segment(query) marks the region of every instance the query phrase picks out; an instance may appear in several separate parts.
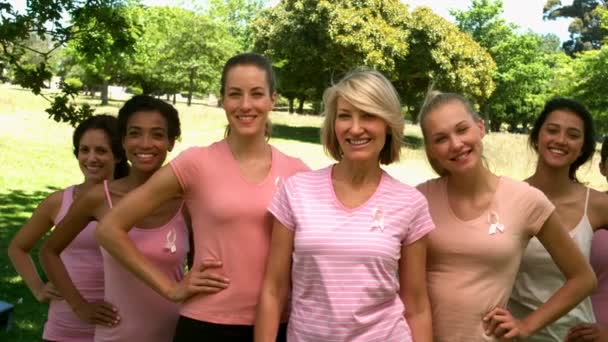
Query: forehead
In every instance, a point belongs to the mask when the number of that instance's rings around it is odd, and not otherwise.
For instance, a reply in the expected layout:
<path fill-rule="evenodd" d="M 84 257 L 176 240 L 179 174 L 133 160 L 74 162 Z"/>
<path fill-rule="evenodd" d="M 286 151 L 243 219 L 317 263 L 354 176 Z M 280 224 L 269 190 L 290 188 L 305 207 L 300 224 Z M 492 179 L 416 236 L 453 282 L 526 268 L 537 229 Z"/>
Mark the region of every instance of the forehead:
<path fill-rule="evenodd" d="M 106 132 L 101 129 L 90 129 L 85 131 L 80 140 L 79 145 L 100 145 L 102 144 L 109 145 L 109 140 Z"/>
<path fill-rule="evenodd" d="M 567 110 L 563 110 L 559 109 L 561 110 L 556 110 L 549 113 L 545 122 L 545 126 L 549 124 L 563 126 L 569 128 L 577 128 L 575 129 L 583 130 L 584 123 L 582 119 L 575 113 L 571 111 Z"/>
<path fill-rule="evenodd" d="M 129 118 L 127 122 L 127 128 L 134 127 L 156 127 L 167 128 L 167 122 L 166 120 L 159 111 L 154 110 L 152 111 L 138 111 L 133 114 Z"/>
<path fill-rule="evenodd" d="M 473 118 L 465 106 L 465 105 L 457 101 L 450 101 L 440 105 L 426 114 L 423 124 L 425 130 L 430 133 L 438 131 L 448 130 L 453 127 L 464 121 L 474 122 Z"/>
<path fill-rule="evenodd" d="M 241 88 L 254 88 L 258 87 L 267 88 L 267 77 L 266 72 L 262 69 L 256 66 L 252 65 L 236 65 L 230 69 L 227 73 L 226 78 L 226 88 L 232 88 L 230 87 Z"/>

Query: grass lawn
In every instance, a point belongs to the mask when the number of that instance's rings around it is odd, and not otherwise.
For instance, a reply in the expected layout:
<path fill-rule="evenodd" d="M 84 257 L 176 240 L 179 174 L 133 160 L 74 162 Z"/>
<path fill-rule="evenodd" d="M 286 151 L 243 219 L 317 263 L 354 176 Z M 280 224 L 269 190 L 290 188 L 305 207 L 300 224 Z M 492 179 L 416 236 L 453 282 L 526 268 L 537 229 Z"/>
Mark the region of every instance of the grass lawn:
<path fill-rule="evenodd" d="M 21 89 L 7 85 L 0 85 L 0 299 L 15 304 L 15 323 L 10 333 L 0 332 L 0 341 L 39 341 L 46 316 L 46 306 L 38 304 L 10 265 L 6 252 L 8 244 L 15 231 L 25 222 L 37 204 L 51 192 L 81 181 L 81 175 L 71 149 L 71 137 L 73 129 L 69 125 L 53 122 L 44 111 L 47 105 L 45 100 Z M 314 169 L 328 165 L 331 161 L 324 153 L 318 139 L 318 129 L 322 120 L 319 116 L 290 115 L 285 113 L 273 113 L 271 117 L 274 125 L 271 143 L 287 154 L 299 157 Z M 526 146 L 526 136 L 501 133 L 493 133 L 484 138 L 485 153 L 488 164 L 494 172 L 521 180 L 532 173 L 536 157 Z M 205 145 L 222 138 L 226 122 L 223 110 L 198 103 L 189 108 L 184 104 L 177 104 L 182 122 L 183 135 L 169 159 L 188 147 L 195 145 Z M 408 124 L 405 131 L 406 143 L 402 150 L 402 161 L 386 168 L 389 173 L 412 186 L 434 176 L 425 158 L 419 128 Z M 608 189 L 597 168 L 599 156 L 596 152 L 593 162 L 582 167 L 579 173 L 580 178 L 591 186 L 601 190 Z M 97 107 L 97 112 L 116 114 L 122 102 L 112 101 L 109 106 Z M 83 97 L 79 100 L 97 104 L 98 100 Z"/>

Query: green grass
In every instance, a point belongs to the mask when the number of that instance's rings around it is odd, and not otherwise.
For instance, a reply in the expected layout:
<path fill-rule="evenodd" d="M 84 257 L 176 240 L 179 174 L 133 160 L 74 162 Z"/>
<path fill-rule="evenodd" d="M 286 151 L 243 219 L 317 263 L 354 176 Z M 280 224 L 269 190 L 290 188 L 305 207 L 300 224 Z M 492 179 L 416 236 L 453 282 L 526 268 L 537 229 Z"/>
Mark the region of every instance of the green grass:
<path fill-rule="evenodd" d="M 10 333 L 0 332 L 0 341 L 39 341 L 46 316 L 46 306 L 37 303 L 10 265 L 6 252 L 7 246 L 14 233 L 25 221 L 39 202 L 53 191 L 81 181 L 81 175 L 71 149 L 72 129 L 69 125 L 53 122 L 44 111 L 47 105 L 45 100 L 19 88 L 0 84 L 0 299 L 15 304 L 16 322 Z M 311 168 L 320 168 L 331 163 L 319 143 L 318 131 L 322 118 L 315 116 L 303 116 L 284 113 L 272 113 L 271 117 L 274 125 L 272 143 L 285 153 L 302 158 Z M 532 173 L 536 158 L 526 145 L 526 136 L 503 133 L 494 133 L 486 136 L 483 143 L 490 168 L 497 173 L 521 180 Z M 189 108 L 182 103 L 177 105 L 182 122 L 183 137 L 169 157 L 173 157 L 186 148 L 195 145 L 205 145 L 222 138 L 226 121 L 224 113 L 221 109 L 199 103 Z M 386 168 L 392 175 L 412 185 L 435 176 L 425 159 L 420 132 L 417 126 L 407 125 L 405 131 L 406 136 L 401 161 Z M 606 183 L 597 170 L 598 153 L 591 163 L 582 167 L 579 173 L 580 178 L 591 186 L 601 190 L 608 190 Z M 109 106 L 97 107 L 97 113 L 116 114 L 122 102 L 112 100 Z M 96 105 L 99 100 L 83 97 L 78 100 Z"/>

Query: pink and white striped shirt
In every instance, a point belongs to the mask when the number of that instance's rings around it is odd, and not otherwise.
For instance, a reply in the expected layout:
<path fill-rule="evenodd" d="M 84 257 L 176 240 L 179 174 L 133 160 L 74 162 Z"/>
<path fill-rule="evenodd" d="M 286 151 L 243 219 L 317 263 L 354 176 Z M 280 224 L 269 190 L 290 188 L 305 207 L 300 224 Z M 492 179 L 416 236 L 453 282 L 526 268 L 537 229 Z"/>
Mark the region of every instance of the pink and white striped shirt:
<path fill-rule="evenodd" d="M 292 269 L 291 315 L 288 326 L 288 341 L 361 341 L 370 342 L 411 341 L 411 333 L 404 316 L 405 308 L 399 296 L 398 269 L 402 246 L 410 244 L 421 238 L 434 228 L 424 196 L 414 188 L 400 182 L 384 172 L 375 193 L 363 205 L 352 209 L 344 207 L 335 194 L 332 183 L 331 174 L 333 166 L 319 170 L 297 174 L 284 182 L 270 204 L 269 211 L 284 225 L 295 233 Z"/>

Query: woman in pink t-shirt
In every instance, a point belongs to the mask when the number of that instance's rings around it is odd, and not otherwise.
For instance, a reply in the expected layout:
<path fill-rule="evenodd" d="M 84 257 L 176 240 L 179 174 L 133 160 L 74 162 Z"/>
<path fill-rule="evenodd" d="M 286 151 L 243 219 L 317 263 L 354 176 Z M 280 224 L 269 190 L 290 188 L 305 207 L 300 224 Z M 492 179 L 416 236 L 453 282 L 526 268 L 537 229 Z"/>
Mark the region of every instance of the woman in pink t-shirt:
<path fill-rule="evenodd" d="M 350 74 L 324 93 L 325 118 L 321 131 L 321 138 L 324 148 L 338 163 L 320 170 L 297 174 L 284 182 L 268 208 L 274 217 L 272 245 L 256 320 L 255 342 L 274 341 L 283 310 L 291 307 L 287 337 L 287 341 L 384 341 L 431 341 L 431 318 L 425 280 L 426 236 L 434 227 L 428 212 L 426 200 L 417 190 L 398 181 L 383 171 L 380 165 L 398 161 L 402 142 L 404 122 L 398 95 L 389 81 L 378 72 L 362 70 Z"/>
<path fill-rule="evenodd" d="M 503 338 L 526 338 L 566 313 L 591 292 L 596 282 L 592 270 L 562 226 L 551 202 L 538 190 L 525 183 L 495 175 L 483 164 L 482 155 L 485 130 L 484 121 L 475 113 L 467 100 L 457 93 L 430 93 L 420 113 L 420 121 L 427 155 L 431 164 L 440 177 L 417 186 L 427 198 L 436 229 L 429 234 L 429 240 L 427 272 L 431 305 L 433 313 L 434 341 L 497 341 Z M 556 290 L 544 304 L 521 320 L 516 320 L 506 308 L 522 255 L 528 242 L 535 235 L 551 255 L 554 261 L 563 272 L 566 280 L 563 286 Z"/>
<path fill-rule="evenodd" d="M 583 185 L 576 177 L 577 169 L 589 161 L 595 152 L 596 142 L 591 113 L 580 103 L 572 99 L 557 97 L 548 101 L 534 123 L 529 138 L 530 147 L 538 153 L 538 160 L 534 174 L 525 180 L 528 184 L 542 191 L 555 206 L 561 222 L 568 232 L 577 252 L 581 252 L 588 263 L 594 233 L 604 226 L 608 226 L 608 196 Z M 538 239 L 533 238 L 525 249 L 508 307 L 516 318 L 523 318 L 541 306 L 565 281 L 563 274 L 552 260 L 548 250 L 543 247 Z M 600 333 L 592 307 L 591 299 L 587 297 L 558 319 L 528 338 L 528 342 L 562 340 L 576 341 L 580 338 L 591 340 Z"/>
<path fill-rule="evenodd" d="M 43 245 L 40 252 L 42 263 L 50 278 L 66 300 L 83 320 L 102 320 L 104 324 L 98 325 L 95 331 L 95 341 L 127 341 L 166 342 L 171 341 L 178 316 L 178 305 L 162 297 L 127 272 L 124 268 L 102 249 L 104 272 L 104 304 L 93 306 L 74 285 L 59 255 L 63 250 L 90 221 L 99 221 L 128 193 L 142 184 L 162 166 L 167 154 L 180 134 L 180 123 L 177 111 L 169 104 L 154 97 L 139 95 L 125 102 L 118 115 L 118 127 L 127 158 L 131 164 L 129 176 L 98 185 L 83 195 L 71 208 L 57 228 Z M 188 235 L 183 210 L 183 198 L 173 197 L 165 201 L 162 206 L 125 230 L 131 246 L 141 251 L 142 262 L 147 264 L 176 282 L 182 279 L 188 247 Z"/>
<path fill-rule="evenodd" d="M 98 229 L 100 242 L 115 258 L 126 265 L 133 273 L 166 298 L 182 303 L 174 341 L 246 341 L 252 339 L 256 307 L 269 247 L 272 221 L 266 209 L 278 185 L 286 178 L 297 172 L 308 168 L 298 159 L 286 156 L 268 143 L 268 116 L 275 102 L 274 78 L 270 62 L 261 55 L 247 53 L 234 56 L 227 61 L 222 72 L 221 101 L 229 122 L 225 139 L 204 147 L 192 147 L 183 152 L 168 165 L 159 170 L 147 183 L 124 198 L 101 222 Z M 142 262 L 138 252 L 128 244 L 123 229 L 146 216 L 167 200 L 178 195 L 183 195 L 192 219 L 194 250 L 193 265 L 182 282 L 176 282 Z"/>
<path fill-rule="evenodd" d="M 32 248 L 55 226 L 62 220 L 73 201 L 92 187 L 106 179 L 119 178 L 125 175 L 128 169 L 119 137 L 116 118 L 108 115 L 98 115 L 87 119 L 78 125 L 73 135 L 74 153 L 84 177 L 84 182 L 53 193 L 40 204 L 26 224 L 16 233 L 8 247 L 8 254 L 16 270 L 39 302 L 49 302 L 48 317 L 44 327 L 43 341 L 89 342 L 93 340 L 94 324 L 100 322 L 86 322 L 80 319 L 63 299 L 51 282 L 42 282 L 30 255 Z M 103 301 L 103 266 L 98 246 L 93 237 L 93 230 L 96 224 L 92 222 L 65 250 L 61 255 L 69 274 L 75 278 L 75 285 L 88 301 Z"/>

